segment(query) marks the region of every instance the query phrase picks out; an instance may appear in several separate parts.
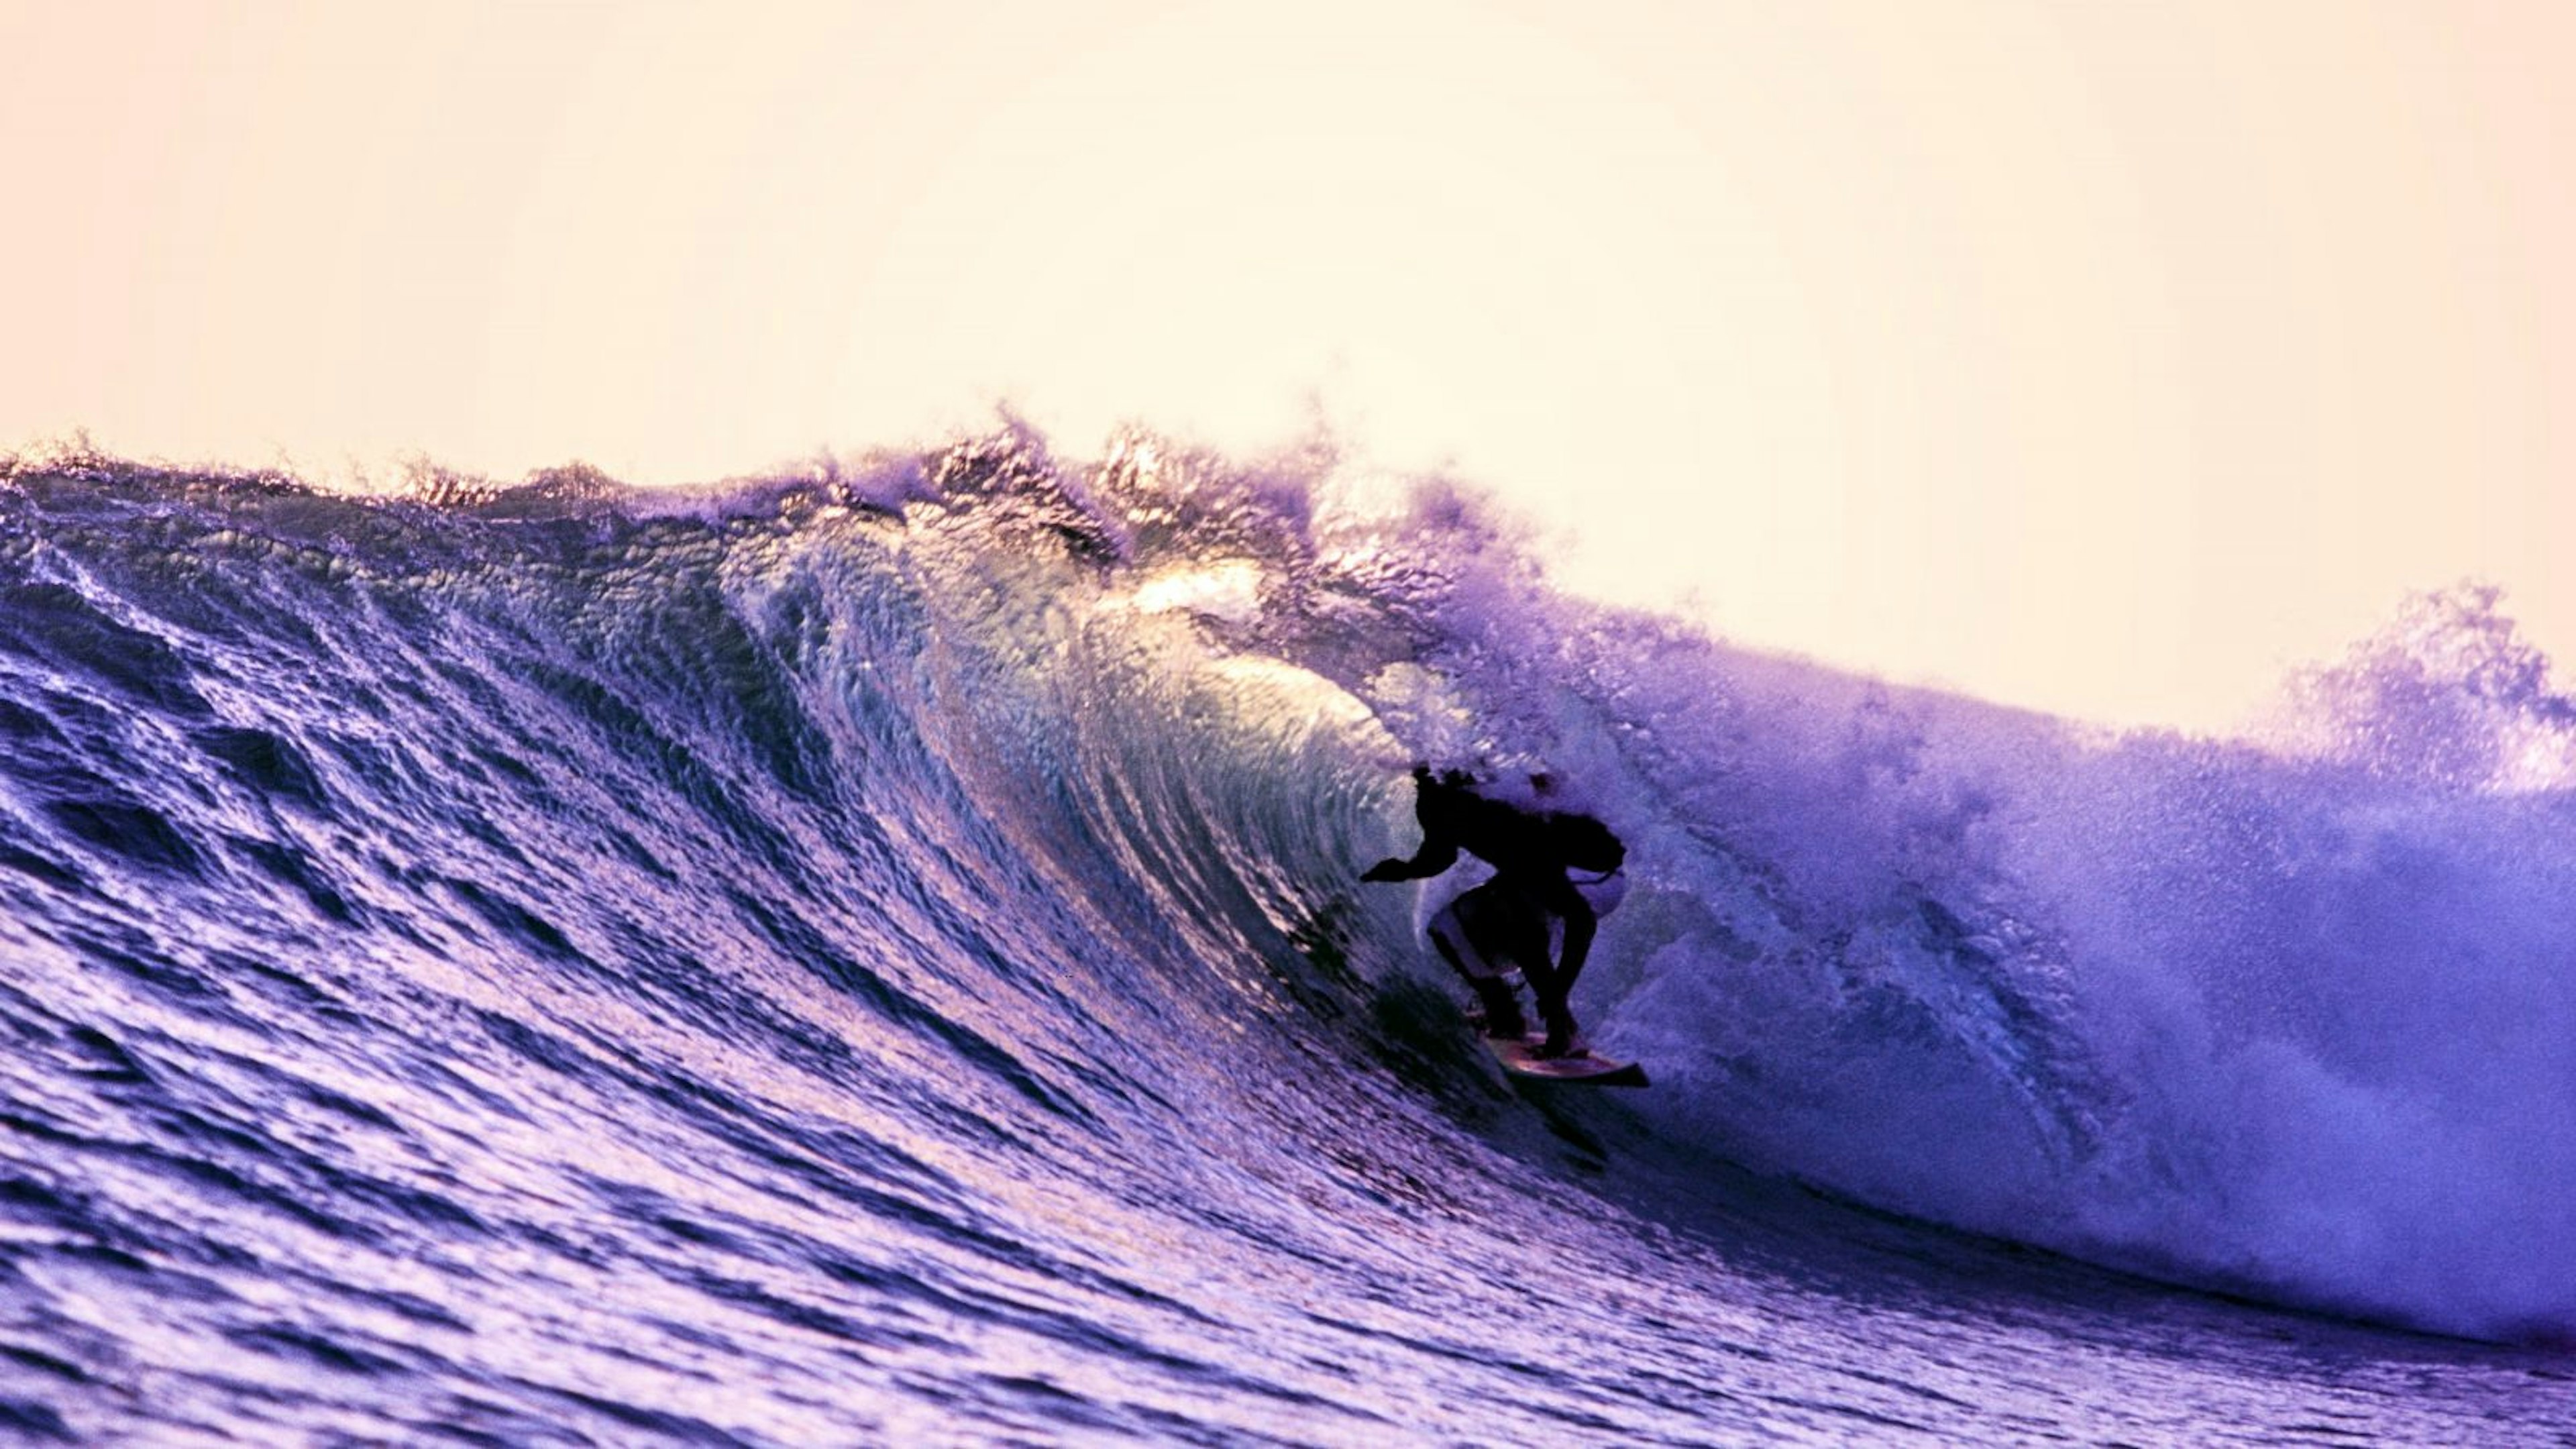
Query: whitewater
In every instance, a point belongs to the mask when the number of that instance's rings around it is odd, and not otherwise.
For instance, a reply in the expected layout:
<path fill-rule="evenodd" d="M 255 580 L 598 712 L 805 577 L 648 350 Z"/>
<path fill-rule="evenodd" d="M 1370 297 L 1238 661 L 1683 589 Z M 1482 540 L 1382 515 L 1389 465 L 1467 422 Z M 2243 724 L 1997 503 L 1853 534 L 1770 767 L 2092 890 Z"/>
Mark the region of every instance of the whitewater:
<path fill-rule="evenodd" d="M 0 467 L 0 1437 L 98 1444 L 1550 1443 L 2576 1443 L 2576 710 L 2490 590 L 2435 593 L 2287 690 L 2277 718 L 2241 740 L 2108 731 L 1736 646 L 1691 623 L 1566 597 L 1506 515 L 1454 482 L 1363 478 L 1328 447 L 1241 460 L 1134 434 L 1081 461 L 1017 424 L 951 444 L 684 490 L 637 490 L 577 467 L 505 487 L 430 470 L 374 491 L 50 449 Z M 1366 862 L 1412 849 L 1410 762 L 1569 778 L 1628 843 L 1630 888 L 1574 998 L 1595 1046 L 1649 1066 L 1644 1093 L 1510 1084 L 1473 1041 L 1418 930 L 1430 896 L 1356 880 Z"/>

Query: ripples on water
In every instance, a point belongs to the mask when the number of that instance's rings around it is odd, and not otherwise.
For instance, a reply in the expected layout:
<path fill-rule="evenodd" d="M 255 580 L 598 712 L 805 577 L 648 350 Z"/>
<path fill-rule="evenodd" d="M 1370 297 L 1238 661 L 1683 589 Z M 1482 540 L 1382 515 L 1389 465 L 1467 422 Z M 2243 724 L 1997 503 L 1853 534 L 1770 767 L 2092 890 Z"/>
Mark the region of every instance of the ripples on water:
<path fill-rule="evenodd" d="M 1242 486 L 1210 498 L 1107 469 L 1069 481 L 1008 436 L 907 471 L 733 489 L 677 506 L 567 479 L 485 498 L 358 502 L 272 480 L 191 478 L 84 459 L 18 467 L 0 497 L 0 1426 L 29 1442 L 912 1443 L 1135 1439 L 1159 1442 L 2563 1442 L 2576 1405 L 2563 1352 L 2419 1337 L 2198 1295 L 1879 1213 L 1727 1164 L 1668 1107 L 1734 1045 L 1678 1049 L 1620 1003 L 1657 1000 L 1647 949 L 1611 939 L 1586 995 L 1604 1037 L 1654 1044 L 1671 1085 L 1637 1097 L 1504 1084 L 1421 968 L 1402 894 L 1354 889 L 1347 868 L 1396 844 L 1407 804 L 1388 763 L 1441 745 L 1442 704 L 1402 673 L 1493 579 L 1460 565 L 1460 518 L 1335 535 L 1307 492 Z M 1997 1049 L 2040 1079 L 2074 1051 L 2035 1026 Z M 1675 900 L 1612 923 L 1651 936 Z"/>

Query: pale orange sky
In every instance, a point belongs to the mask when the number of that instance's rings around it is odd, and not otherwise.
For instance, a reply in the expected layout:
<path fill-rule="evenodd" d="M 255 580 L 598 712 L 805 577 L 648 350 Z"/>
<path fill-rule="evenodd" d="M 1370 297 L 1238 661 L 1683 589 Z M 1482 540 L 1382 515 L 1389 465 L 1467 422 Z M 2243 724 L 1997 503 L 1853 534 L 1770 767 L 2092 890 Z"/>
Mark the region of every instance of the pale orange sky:
<path fill-rule="evenodd" d="M 1003 397 L 1081 456 L 1128 418 L 1243 449 L 1301 432 L 1313 402 L 1381 463 L 1453 466 L 1582 536 L 1563 573 L 1585 591 L 1646 603 L 1691 591 L 1722 634 L 2103 720 L 2217 726 L 2246 710 L 2282 671 L 2369 632 L 2408 590 L 2484 576 L 2554 654 L 2576 647 L 2576 590 L 2548 556 L 2576 527 L 2559 402 L 2575 335 L 2574 8 L 2541 4 L 1513 3 L 660 5 L 0 4 L 0 162 L 13 212 L 0 253 L 0 444 L 81 428 L 124 452 L 327 467 L 412 450 L 504 477 L 579 456 L 639 482 L 696 480 L 983 423 Z"/>

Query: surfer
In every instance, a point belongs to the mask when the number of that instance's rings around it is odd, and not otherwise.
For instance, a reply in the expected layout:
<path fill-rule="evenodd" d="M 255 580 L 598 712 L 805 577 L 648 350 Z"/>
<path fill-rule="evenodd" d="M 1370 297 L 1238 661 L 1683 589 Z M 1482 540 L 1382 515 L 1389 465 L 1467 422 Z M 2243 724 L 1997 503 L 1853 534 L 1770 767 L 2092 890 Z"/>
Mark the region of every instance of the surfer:
<path fill-rule="evenodd" d="M 1623 865 L 1625 848 L 1607 827 L 1589 815 L 1545 809 L 1556 788 L 1550 776 L 1532 775 L 1532 805 L 1524 806 L 1481 791 L 1471 775 L 1454 770 L 1435 775 L 1426 763 L 1412 769 L 1423 841 L 1411 859 L 1388 857 L 1363 872 L 1363 881 L 1390 882 L 1435 877 L 1454 866 L 1462 850 L 1495 867 L 1494 878 L 1464 893 L 1434 918 L 1428 932 L 1437 952 L 1470 984 L 1483 1008 L 1485 1035 L 1518 1041 L 1528 1030 L 1509 973 L 1515 969 L 1530 983 L 1547 1032 L 1535 1055 L 1556 1058 L 1576 1051 L 1569 997 L 1593 944 L 1600 912 L 1587 889 L 1614 903 L 1621 891 L 1602 892 Z M 1550 960 L 1550 920 L 1563 923 L 1562 950 Z M 1594 878 L 1578 884 L 1572 871 Z"/>

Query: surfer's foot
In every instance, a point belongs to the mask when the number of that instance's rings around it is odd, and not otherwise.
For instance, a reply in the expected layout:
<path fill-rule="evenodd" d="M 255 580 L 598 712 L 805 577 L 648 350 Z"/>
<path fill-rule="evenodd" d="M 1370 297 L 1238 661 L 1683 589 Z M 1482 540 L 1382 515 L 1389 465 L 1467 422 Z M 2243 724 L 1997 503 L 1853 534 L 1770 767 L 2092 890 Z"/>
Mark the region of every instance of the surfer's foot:
<path fill-rule="evenodd" d="M 1554 1016 L 1549 1021 L 1545 1039 L 1532 1053 L 1535 1057 L 1552 1059 L 1580 1054 L 1581 1050 L 1574 1042 L 1575 1026 L 1570 1016 Z"/>

